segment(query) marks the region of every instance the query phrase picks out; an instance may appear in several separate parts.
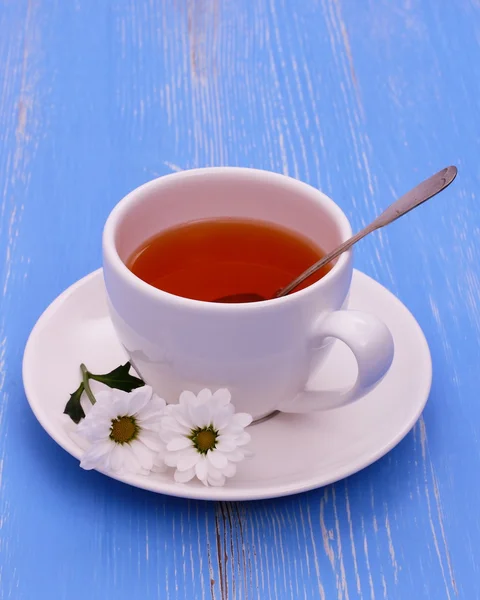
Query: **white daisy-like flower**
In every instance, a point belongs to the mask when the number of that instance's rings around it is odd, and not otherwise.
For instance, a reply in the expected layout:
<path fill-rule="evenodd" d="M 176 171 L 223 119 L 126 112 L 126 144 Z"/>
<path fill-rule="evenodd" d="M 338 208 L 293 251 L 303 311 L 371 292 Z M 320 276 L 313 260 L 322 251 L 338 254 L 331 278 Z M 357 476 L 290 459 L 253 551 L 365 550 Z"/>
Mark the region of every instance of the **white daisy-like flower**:
<path fill-rule="evenodd" d="M 121 475 L 128 473 L 148 474 L 152 469 L 155 459 L 164 452 L 165 446 L 159 435 L 160 422 L 165 409 L 165 401 L 154 395 L 151 387 L 143 386 L 129 393 L 116 389 L 110 389 L 96 393 L 96 402 L 77 427 L 76 432 L 91 444 L 82 457 L 80 466 L 87 470 L 95 468 Z"/>
<path fill-rule="evenodd" d="M 189 391 L 184 391 L 180 396 L 178 404 L 167 405 L 164 416 L 161 420 L 161 436 L 166 445 L 164 460 L 167 465 L 175 468 L 174 479 L 180 483 L 186 483 L 196 476 L 204 485 L 223 486 L 227 478 L 235 475 L 238 463 L 251 454 L 244 446 L 250 442 L 250 435 L 244 430 L 252 421 L 252 416 L 246 413 L 235 413 L 230 393 L 227 389 L 220 389 L 213 393 L 208 389 L 203 389 L 197 396 Z"/>

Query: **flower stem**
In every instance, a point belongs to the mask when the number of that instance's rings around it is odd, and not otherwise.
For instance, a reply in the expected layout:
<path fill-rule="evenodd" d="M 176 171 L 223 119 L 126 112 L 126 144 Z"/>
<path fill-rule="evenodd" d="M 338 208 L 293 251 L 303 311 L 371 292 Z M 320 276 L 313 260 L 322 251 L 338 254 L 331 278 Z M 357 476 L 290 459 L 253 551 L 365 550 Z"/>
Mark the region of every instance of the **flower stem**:
<path fill-rule="evenodd" d="M 82 363 L 80 366 L 82 374 L 82 380 L 84 388 L 84 390 L 92 405 L 96 404 L 96 400 L 94 395 L 90 387 L 89 380 L 89 373 L 85 365 Z"/>

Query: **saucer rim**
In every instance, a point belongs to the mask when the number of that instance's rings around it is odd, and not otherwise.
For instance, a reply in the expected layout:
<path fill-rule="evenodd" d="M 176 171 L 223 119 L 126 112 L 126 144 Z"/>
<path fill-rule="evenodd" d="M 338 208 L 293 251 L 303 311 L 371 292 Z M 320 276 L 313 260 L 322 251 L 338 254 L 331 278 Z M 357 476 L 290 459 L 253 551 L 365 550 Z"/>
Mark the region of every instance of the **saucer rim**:
<path fill-rule="evenodd" d="M 97 471 L 108 477 L 144 490 L 180 498 L 213 501 L 251 501 L 284 497 L 317 489 L 342 480 L 366 468 L 384 456 L 402 441 L 411 430 L 421 415 L 428 400 L 432 382 L 432 362 L 430 350 L 423 331 L 412 313 L 396 296 L 381 284 L 361 271 L 354 269 L 353 278 L 362 279 L 368 284 L 378 286 L 388 296 L 388 300 L 404 311 L 411 321 L 411 325 L 417 330 L 415 344 L 417 352 L 422 355 L 423 371 L 418 396 L 421 400 L 410 418 L 392 439 L 367 456 L 363 455 L 356 461 L 349 461 L 345 466 L 339 467 L 335 475 L 322 478 L 321 473 L 315 472 L 313 476 L 291 482 L 270 485 L 264 488 L 235 488 L 227 486 L 223 487 L 207 487 L 202 485 L 180 484 L 173 481 L 158 480 L 153 476 L 130 475 L 123 477 L 97 469 Z M 35 341 L 37 336 L 48 324 L 50 318 L 64 302 L 74 295 L 77 290 L 96 278 L 103 278 L 103 269 L 100 268 L 79 279 L 67 288 L 51 302 L 38 319 L 31 331 L 25 347 L 22 364 L 22 376 L 26 397 L 34 415 L 44 430 L 58 445 L 79 461 L 83 450 L 72 440 L 70 445 L 66 443 L 55 434 L 58 427 L 41 409 L 41 400 L 36 395 L 29 373 L 30 366 L 35 360 Z"/>

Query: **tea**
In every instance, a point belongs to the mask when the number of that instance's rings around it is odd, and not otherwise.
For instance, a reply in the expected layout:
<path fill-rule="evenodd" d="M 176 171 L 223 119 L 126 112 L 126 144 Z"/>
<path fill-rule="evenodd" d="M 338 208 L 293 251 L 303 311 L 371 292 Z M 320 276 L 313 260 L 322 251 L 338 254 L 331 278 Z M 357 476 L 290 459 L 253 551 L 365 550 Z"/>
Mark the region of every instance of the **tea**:
<path fill-rule="evenodd" d="M 134 252 L 127 262 L 128 268 L 141 279 L 157 288 L 175 295 L 197 300 L 210 301 L 233 294 L 251 292 L 270 299 L 278 289 L 286 285 L 325 254 L 321 249 L 308 239 L 295 232 L 267 222 L 242 219 L 222 218 L 220 219 L 195 221 L 162 231 L 148 240 Z M 304 282 L 298 289 L 306 287 L 319 279 L 330 269 L 329 265 Z"/>

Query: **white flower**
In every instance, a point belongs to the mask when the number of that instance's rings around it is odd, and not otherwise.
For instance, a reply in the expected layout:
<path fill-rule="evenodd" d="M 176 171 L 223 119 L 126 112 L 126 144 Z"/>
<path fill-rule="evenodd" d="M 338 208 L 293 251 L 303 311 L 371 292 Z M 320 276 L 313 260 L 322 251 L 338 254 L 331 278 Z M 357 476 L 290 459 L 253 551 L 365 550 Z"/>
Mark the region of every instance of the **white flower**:
<path fill-rule="evenodd" d="M 234 413 L 234 406 L 230 403 L 231 395 L 227 389 L 220 389 L 213 393 L 208 389 L 204 389 L 196 396 L 191 392 L 185 391 L 180 395 L 179 404 L 166 405 L 165 415 L 161 420 L 161 436 L 166 445 L 165 462 L 168 466 L 176 468 L 174 475 L 175 480 L 180 483 L 185 483 L 196 477 L 206 485 L 220 486 L 224 485 L 226 478 L 235 475 L 237 463 L 252 454 L 242 447 L 250 442 L 250 435 L 244 430 L 252 421 L 251 415 L 244 413 Z"/>
<path fill-rule="evenodd" d="M 164 452 L 164 445 L 159 436 L 159 424 L 165 409 L 165 402 L 153 394 L 152 387 L 143 386 L 129 393 L 116 389 L 110 389 L 96 394 L 96 402 L 91 408 L 86 416 L 77 427 L 77 433 L 92 444 L 82 457 L 80 466 L 85 469 L 99 468 L 117 474 L 133 473 L 148 474 L 152 469 L 156 457 Z"/>

